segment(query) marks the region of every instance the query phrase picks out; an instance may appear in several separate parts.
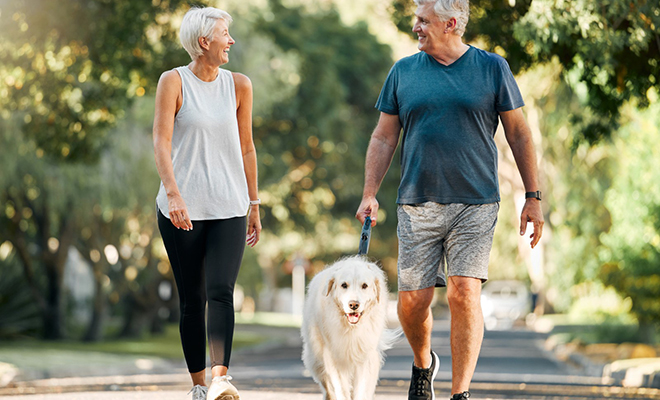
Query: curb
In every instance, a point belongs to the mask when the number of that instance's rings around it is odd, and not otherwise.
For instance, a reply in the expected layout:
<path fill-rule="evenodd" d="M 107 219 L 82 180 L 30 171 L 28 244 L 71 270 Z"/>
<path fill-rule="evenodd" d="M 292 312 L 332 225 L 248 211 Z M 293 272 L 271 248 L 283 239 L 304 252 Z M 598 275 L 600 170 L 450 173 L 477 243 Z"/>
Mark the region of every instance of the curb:
<path fill-rule="evenodd" d="M 608 363 L 599 363 L 594 361 L 587 356 L 579 352 L 576 345 L 568 343 L 562 344 L 550 345 L 551 349 L 559 359 L 567 360 L 577 366 L 588 375 L 594 377 L 602 377 L 602 385 L 612 385 L 628 387 L 649 388 L 660 388 L 660 358 L 635 358 L 618 360 Z"/>
<path fill-rule="evenodd" d="M 660 358 L 636 358 L 632 359 L 619 360 L 606 365 L 603 372 L 603 381 L 608 384 L 619 385 L 626 387 L 639 387 L 660 388 Z"/>
<path fill-rule="evenodd" d="M 2 362 L 0 362 L 0 388 L 5 387 L 11 383 L 18 374 L 19 371 L 14 365 Z"/>

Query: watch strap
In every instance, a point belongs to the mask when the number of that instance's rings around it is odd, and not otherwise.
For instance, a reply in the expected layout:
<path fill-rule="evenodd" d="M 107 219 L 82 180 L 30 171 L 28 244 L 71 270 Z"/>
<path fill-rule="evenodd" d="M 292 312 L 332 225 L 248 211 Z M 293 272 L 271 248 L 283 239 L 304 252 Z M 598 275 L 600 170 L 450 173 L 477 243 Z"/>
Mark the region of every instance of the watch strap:
<path fill-rule="evenodd" d="M 540 201 L 542 199 L 541 195 L 541 191 L 536 191 L 534 192 L 526 192 L 525 194 L 525 198 L 534 198 Z"/>

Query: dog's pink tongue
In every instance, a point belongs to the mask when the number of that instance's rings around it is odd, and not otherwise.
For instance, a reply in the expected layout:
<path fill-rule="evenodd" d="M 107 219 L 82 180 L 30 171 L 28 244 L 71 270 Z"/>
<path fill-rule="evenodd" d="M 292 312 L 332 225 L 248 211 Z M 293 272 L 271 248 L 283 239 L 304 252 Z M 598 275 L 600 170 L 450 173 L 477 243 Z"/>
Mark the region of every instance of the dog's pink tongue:
<path fill-rule="evenodd" d="M 349 323 L 354 324 L 358 322 L 359 318 L 359 314 L 355 313 L 352 313 L 347 315 L 348 321 Z"/>

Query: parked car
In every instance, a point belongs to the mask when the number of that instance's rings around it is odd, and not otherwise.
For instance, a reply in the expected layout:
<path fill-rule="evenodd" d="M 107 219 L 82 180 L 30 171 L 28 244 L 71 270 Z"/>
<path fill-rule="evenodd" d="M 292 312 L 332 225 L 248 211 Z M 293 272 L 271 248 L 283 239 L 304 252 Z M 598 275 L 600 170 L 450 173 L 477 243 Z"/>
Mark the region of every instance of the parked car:
<path fill-rule="evenodd" d="M 504 280 L 500 281 L 489 281 L 482 290 L 481 302 L 486 328 L 490 330 L 495 329 L 506 329 L 511 328 L 516 320 L 524 319 L 531 310 L 531 296 L 526 284 L 522 282 L 513 280 Z"/>

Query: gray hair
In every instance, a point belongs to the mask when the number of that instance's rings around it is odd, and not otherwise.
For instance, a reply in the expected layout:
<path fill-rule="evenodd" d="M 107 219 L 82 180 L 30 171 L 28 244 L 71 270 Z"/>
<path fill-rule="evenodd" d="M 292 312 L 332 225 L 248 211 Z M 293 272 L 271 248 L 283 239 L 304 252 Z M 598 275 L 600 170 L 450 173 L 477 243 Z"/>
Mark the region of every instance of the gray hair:
<path fill-rule="evenodd" d="M 206 7 L 202 8 L 196 7 L 192 7 L 185 15 L 182 22 L 180 30 L 180 40 L 183 47 L 194 61 L 204 53 L 198 41 L 200 37 L 210 38 L 217 20 L 222 19 L 229 25 L 233 21 L 231 16 L 226 12 L 217 8 L 211 7 Z"/>
<path fill-rule="evenodd" d="M 414 3 L 418 6 L 431 3 L 435 13 L 441 21 L 448 21 L 452 18 L 455 18 L 457 22 L 454 33 L 462 37 L 469 19 L 469 0 L 414 0 Z"/>

